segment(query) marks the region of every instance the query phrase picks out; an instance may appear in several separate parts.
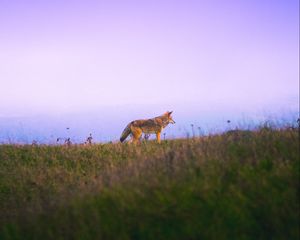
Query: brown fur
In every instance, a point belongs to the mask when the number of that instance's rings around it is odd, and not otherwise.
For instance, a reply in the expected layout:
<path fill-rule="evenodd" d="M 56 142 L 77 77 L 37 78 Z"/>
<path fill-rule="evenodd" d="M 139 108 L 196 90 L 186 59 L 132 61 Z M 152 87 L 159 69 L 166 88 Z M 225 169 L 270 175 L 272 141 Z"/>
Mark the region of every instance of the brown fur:
<path fill-rule="evenodd" d="M 161 142 L 160 137 L 162 130 L 170 123 L 174 124 L 175 122 L 172 118 L 171 113 L 172 115 L 172 110 L 171 112 L 167 112 L 160 116 L 150 119 L 141 120 L 137 120 L 133 121 L 127 125 L 122 134 L 120 140 L 122 142 L 127 138 L 130 133 L 132 136 L 132 142 L 135 143 L 139 142 L 139 140 L 143 133 L 147 134 L 151 134 L 155 133 L 156 135 L 157 142 L 159 143 Z"/>

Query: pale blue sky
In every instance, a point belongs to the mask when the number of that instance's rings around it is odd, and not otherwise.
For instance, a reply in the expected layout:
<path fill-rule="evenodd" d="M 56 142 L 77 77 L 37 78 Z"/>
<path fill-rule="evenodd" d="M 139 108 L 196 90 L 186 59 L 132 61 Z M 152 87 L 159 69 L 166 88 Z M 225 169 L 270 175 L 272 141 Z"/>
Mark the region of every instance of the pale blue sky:
<path fill-rule="evenodd" d="M 23 116 L 34 114 L 42 114 L 79 112 L 86 110 L 96 111 L 106 106 L 121 108 L 137 105 L 139 109 L 149 108 L 149 115 L 154 114 L 154 106 L 158 106 L 156 115 L 166 110 L 176 110 L 183 115 L 195 111 L 194 105 L 199 112 L 229 108 L 233 111 L 237 110 L 247 112 L 256 110 L 267 110 L 271 106 L 298 109 L 299 89 L 299 3 L 295 0 L 261 0 L 245 1 L 237 0 L 223 1 L 219 0 L 207 1 L 43 1 L 6 1 L 0 0 L 0 117 Z"/>

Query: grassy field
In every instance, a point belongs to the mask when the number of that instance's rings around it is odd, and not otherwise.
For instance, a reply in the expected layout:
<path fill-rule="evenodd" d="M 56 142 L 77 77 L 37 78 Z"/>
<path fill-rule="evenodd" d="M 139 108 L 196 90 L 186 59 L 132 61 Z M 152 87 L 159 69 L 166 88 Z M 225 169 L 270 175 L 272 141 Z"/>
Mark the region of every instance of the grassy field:
<path fill-rule="evenodd" d="M 137 146 L 125 144 L 98 144 L 90 146 L 32 146 L 0 145 L 0 239 L 225 239 L 299 239 L 299 133 L 297 129 L 273 129 L 265 127 L 255 131 L 235 131 L 225 134 L 188 139 L 163 141 L 161 145 L 151 142 L 144 143 Z"/>

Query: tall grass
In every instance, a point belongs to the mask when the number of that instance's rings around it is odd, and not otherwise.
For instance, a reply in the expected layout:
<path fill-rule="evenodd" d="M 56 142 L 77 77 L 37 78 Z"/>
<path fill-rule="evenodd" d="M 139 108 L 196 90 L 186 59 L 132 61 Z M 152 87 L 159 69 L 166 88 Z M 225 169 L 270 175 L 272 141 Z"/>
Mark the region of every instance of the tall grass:
<path fill-rule="evenodd" d="M 179 140 L 168 140 L 159 145 L 151 141 L 136 146 L 124 144 L 109 144 L 86 146 L 24 146 L 0 145 L 0 239 L 7 239 L 299 239 L 299 132 L 295 129 L 275 129 L 264 127 L 257 131 L 232 131 L 226 134 Z"/>

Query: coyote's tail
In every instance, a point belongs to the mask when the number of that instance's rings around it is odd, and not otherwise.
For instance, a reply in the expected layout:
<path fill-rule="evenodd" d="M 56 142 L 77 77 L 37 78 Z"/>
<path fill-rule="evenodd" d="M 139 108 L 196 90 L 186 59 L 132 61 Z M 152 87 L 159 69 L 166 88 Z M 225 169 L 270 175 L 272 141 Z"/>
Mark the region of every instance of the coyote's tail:
<path fill-rule="evenodd" d="M 131 128 L 130 128 L 132 123 L 133 122 L 129 123 L 123 131 L 121 137 L 120 136 L 120 141 L 123 142 L 128 136 L 131 132 Z"/>

